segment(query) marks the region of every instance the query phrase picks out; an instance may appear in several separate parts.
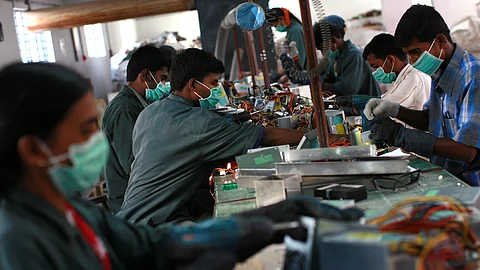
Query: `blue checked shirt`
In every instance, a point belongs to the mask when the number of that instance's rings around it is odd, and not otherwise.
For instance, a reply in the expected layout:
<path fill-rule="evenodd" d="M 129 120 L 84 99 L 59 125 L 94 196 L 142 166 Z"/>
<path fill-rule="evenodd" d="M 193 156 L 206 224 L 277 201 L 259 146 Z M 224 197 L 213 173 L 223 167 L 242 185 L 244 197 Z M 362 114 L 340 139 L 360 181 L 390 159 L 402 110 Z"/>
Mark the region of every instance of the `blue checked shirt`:
<path fill-rule="evenodd" d="M 429 113 L 429 132 L 439 138 L 450 138 L 457 142 L 480 149 L 480 60 L 456 45 L 454 53 L 446 69 L 437 71 L 432 77 L 432 88 L 429 101 L 425 104 L 425 108 Z M 431 156 L 431 162 L 438 165 L 463 180 L 472 185 L 478 186 L 480 183 L 480 169 L 478 165 L 480 158 L 480 150 L 472 163 L 435 156 Z"/>

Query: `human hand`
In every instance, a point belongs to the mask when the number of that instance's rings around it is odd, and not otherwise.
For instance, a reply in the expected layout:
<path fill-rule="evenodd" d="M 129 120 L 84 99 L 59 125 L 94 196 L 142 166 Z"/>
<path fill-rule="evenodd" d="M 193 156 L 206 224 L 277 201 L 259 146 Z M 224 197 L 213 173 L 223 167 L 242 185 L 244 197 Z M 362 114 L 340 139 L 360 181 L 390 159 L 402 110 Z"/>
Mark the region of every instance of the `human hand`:
<path fill-rule="evenodd" d="M 422 156 L 429 157 L 433 154 L 435 145 L 437 138 L 429 133 L 417 130 L 409 129 L 387 117 L 374 118 L 370 123 L 371 125 L 370 129 L 371 133 L 370 138 L 376 141 L 382 141 L 386 143 L 390 146 L 395 146 L 400 147 L 409 152 L 414 152 Z"/>
<path fill-rule="evenodd" d="M 365 116 L 370 120 L 374 119 L 373 118 L 386 116 L 396 118 L 398 115 L 400 107 L 400 105 L 396 103 L 376 98 L 372 98 L 374 99 L 370 99 L 365 108 L 364 111 Z"/>
<path fill-rule="evenodd" d="M 312 197 L 295 197 L 297 198 L 288 199 L 279 203 L 267 206 L 254 210 L 238 214 L 238 216 L 242 217 L 261 216 L 270 218 L 275 223 L 279 223 L 295 221 L 300 221 L 300 218 L 304 216 L 312 217 L 317 219 L 322 218 L 336 220 L 355 221 L 363 217 L 363 211 L 353 208 L 342 210 L 326 204 L 321 203 L 316 199 Z M 288 230 L 276 231 L 274 238 L 274 242 L 279 243 L 283 242 L 284 236 L 287 235 L 296 240 L 305 240 L 307 236 L 306 228 L 300 227 Z"/>
<path fill-rule="evenodd" d="M 192 268 L 198 261 L 202 261 L 202 256 L 208 257 L 208 253 L 217 250 L 221 250 L 228 251 L 235 258 L 234 262 L 240 262 L 245 260 L 254 254 L 272 243 L 275 233 L 274 224 L 270 218 L 263 216 L 238 216 L 234 218 L 224 219 L 214 219 L 187 226 L 172 226 L 169 230 L 164 246 L 168 256 L 174 265 Z M 228 264 L 230 260 L 228 255 L 226 255 L 224 264 Z"/>
<path fill-rule="evenodd" d="M 289 48 L 289 54 L 292 59 L 298 58 L 299 54 L 298 50 L 296 46 L 296 42 L 292 41 L 291 43 L 290 41 Z"/>
<path fill-rule="evenodd" d="M 403 139 L 403 132 L 404 126 L 392 120 L 390 117 L 385 116 L 383 117 L 377 117 L 370 122 L 370 133 L 371 131 L 370 138 L 374 141 L 381 141 L 385 143 L 390 146 L 396 146 L 401 147 Z"/>

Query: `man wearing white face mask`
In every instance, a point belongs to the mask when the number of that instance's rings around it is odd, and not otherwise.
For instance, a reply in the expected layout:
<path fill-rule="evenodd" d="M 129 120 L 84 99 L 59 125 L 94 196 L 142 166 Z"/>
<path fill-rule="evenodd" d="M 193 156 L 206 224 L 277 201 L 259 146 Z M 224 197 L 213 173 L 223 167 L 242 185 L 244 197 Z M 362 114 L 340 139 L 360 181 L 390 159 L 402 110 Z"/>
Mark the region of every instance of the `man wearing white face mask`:
<path fill-rule="evenodd" d="M 387 34 L 379 34 L 373 38 L 365 48 L 363 54 L 364 59 L 369 63 L 373 71 L 372 76 L 379 82 L 383 84 L 390 85 L 388 91 L 381 95 L 382 99 L 397 103 L 406 108 L 418 110 L 423 110 L 423 106 L 429 99 L 431 84 L 431 78 L 424 73 L 412 67 L 407 61 L 407 56 L 401 49 L 396 46 L 394 36 Z"/>
<path fill-rule="evenodd" d="M 164 76 L 166 76 L 172 60 L 167 53 L 152 46 L 145 46 L 138 49 L 132 56 L 128 64 L 127 71 L 127 78 L 128 84 L 123 87 L 120 92 L 108 105 L 105 112 L 102 123 L 102 129 L 105 133 L 109 141 L 111 154 L 105 169 L 108 194 L 110 202 L 115 212 L 120 209 L 129 177 L 132 163 L 134 158 L 132 152 L 132 134 L 135 123 L 141 111 L 149 104 L 161 99 L 170 93 L 169 85 L 162 82 Z"/>
<path fill-rule="evenodd" d="M 371 123 L 372 139 L 384 141 L 390 145 L 399 146 L 407 150 L 430 158 L 431 162 L 441 166 L 446 170 L 472 185 L 479 185 L 480 181 L 480 108 L 480 61 L 472 55 L 453 43 L 449 33 L 449 29 L 442 17 L 432 6 L 414 5 L 404 14 L 397 27 L 395 34 L 396 43 L 409 57 L 413 67 L 427 74 L 432 76 L 432 88 L 429 100 L 422 111 L 409 109 L 392 102 L 384 100 L 370 100 L 365 109 L 365 116 L 375 118 Z M 408 130 L 393 121 L 388 117 L 394 117 L 420 130 Z"/>
<path fill-rule="evenodd" d="M 224 72 L 224 64 L 209 53 L 196 49 L 188 49 L 176 56 L 172 65 L 171 76 L 172 94 L 162 101 L 154 103 L 142 112 L 137 121 L 133 134 L 133 151 L 135 159 L 132 165 L 132 172 L 125 195 L 125 199 L 121 209 L 117 215 L 134 223 L 158 226 L 166 222 L 181 223 L 195 221 L 204 216 L 213 212 L 213 201 L 208 188 L 208 179 L 216 164 L 246 153 L 248 149 L 260 146 L 268 146 L 288 144 L 297 145 L 303 136 L 303 132 L 277 128 L 266 128 L 248 123 L 238 124 L 231 122 L 205 109 L 215 104 L 215 93 L 218 89 L 218 76 Z"/>

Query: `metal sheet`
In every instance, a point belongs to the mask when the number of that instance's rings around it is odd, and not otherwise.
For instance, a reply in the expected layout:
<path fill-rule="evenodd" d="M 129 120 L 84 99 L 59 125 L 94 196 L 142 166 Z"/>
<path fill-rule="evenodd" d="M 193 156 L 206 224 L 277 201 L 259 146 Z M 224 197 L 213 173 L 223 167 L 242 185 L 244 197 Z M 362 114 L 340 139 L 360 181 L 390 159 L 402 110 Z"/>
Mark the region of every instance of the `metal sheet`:
<path fill-rule="evenodd" d="M 320 160 L 337 160 L 357 158 L 375 157 L 377 154 L 375 145 L 371 145 L 369 146 L 352 146 L 348 147 L 328 148 L 303 149 L 297 150 L 290 150 L 285 154 L 285 158 L 287 162 L 309 161 Z"/>
<path fill-rule="evenodd" d="M 264 147 L 260 148 L 256 148 L 247 150 L 247 154 L 254 153 L 262 151 L 269 149 L 278 148 L 280 152 L 288 152 L 290 149 L 290 145 L 279 145 L 281 146 Z"/>
<path fill-rule="evenodd" d="M 304 176 L 322 176 L 345 175 L 374 175 L 397 174 L 408 173 L 408 160 L 382 160 L 380 161 L 366 161 L 344 162 L 332 162 L 288 163 L 277 163 L 276 168 L 277 174 L 296 174 Z"/>
<path fill-rule="evenodd" d="M 237 174 L 238 178 L 245 177 L 254 177 L 259 176 L 263 177 L 272 175 L 276 173 L 276 170 L 274 169 L 244 169 L 240 168 L 239 170 L 238 168 Z"/>
<path fill-rule="evenodd" d="M 257 207 L 262 207 L 277 203 L 286 199 L 285 188 L 285 184 L 283 180 L 255 180 L 254 184 L 255 186 L 256 199 Z"/>
<path fill-rule="evenodd" d="M 302 177 L 299 175 L 274 175 L 270 174 L 269 176 L 247 176 L 238 177 L 237 180 L 238 188 L 255 188 L 255 181 L 261 180 L 264 181 L 268 181 L 283 180 L 285 184 L 285 188 L 287 191 L 287 197 L 292 197 L 297 196 L 302 194 Z"/>

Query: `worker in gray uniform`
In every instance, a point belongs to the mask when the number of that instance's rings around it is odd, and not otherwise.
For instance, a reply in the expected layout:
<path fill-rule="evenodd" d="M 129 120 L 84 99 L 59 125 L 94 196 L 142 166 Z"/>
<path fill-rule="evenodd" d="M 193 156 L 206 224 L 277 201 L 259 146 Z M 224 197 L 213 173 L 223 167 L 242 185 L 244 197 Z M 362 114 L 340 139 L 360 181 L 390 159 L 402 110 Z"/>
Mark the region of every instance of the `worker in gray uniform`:
<path fill-rule="evenodd" d="M 132 163 L 134 158 L 132 152 L 132 134 L 135 123 L 141 111 L 151 103 L 166 95 L 169 91 L 162 82 L 168 74 L 168 70 L 171 66 L 172 57 L 167 53 L 152 46 L 145 46 L 138 49 L 132 56 L 127 67 L 127 78 L 128 84 L 123 86 L 119 93 L 108 105 L 105 112 L 102 123 L 102 129 L 105 133 L 109 141 L 111 154 L 108 161 L 105 171 L 108 197 L 114 213 L 120 209 L 129 177 Z"/>
<path fill-rule="evenodd" d="M 323 22 L 328 26 L 331 35 L 330 62 L 324 76 L 323 90 L 340 96 L 355 95 L 380 96 L 381 91 L 375 79 L 373 78 L 371 70 L 367 62 L 363 59 L 361 50 L 349 40 L 344 39 L 346 26 L 344 19 L 336 15 L 330 15 L 322 21 L 314 25 L 314 30 L 315 42 L 318 49 L 322 50 L 326 41 L 322 36 L 321 25 Z"/>
<path fill-rule="evenodd" d="M 285 129 L 267 128 L 249 123 L 237 124 L 228 121 L 224 118 L 212 113 L 204 108 L 209 107 L 211 94 L 219 87 L 218 76 L 224 72 L 224 64 L 209 53 L 196 49 L 188 49 L 176 56 L 172 66 L 170 76 L 173 93 L 167 98 L 150 106 L 140 114 L 133 133 L 133 153 L 135 158 L 123 205 L 117 215 L 137 224 L 148 224 L 155 226 L 168 222 L 181 223 L 194 221 L 206 215 L 211 216 L 213 209 L 213 201 L 208 188 L 208 180 L 217 162 L 227 160 L 246 153 L 248 149 L 263 146 L 290 144 L 297 145 L 303 136 L 303 132 Z"/>
<path fill-rule="evenodd" d="M 210 220 L 194 226 L 165 226 L 155 229 L 148 226 L 135 226 L 77 198 L 70 198 L 70 194 L 91 189 L 98 180 L 109 155 L 109 142 L 97 126 L 98 114 L 93 93 L 82 75 L 56 64 L 46 63 L 13 64 L 0 71 L 0 120 L 0 181 L 0 270 L 23 270 L 42 269 L 55 270 L 169 269 L 193 270 L 202 269 L 217 270 L 232 269 L 235 263 L 242 261 L 271 243 L 282 242 L 285 234 L 299 240 L 306 238 L 305 230 L 297 226 L 280 226 L 300 219 L 304 215 L 321 218 L 356 220 L 363 215 L 359 210 L 341 210 L 320 203 L 314 199 L 301 198 L 284 201 L 278 204 L 239 214 L 227 219 Z"/>

